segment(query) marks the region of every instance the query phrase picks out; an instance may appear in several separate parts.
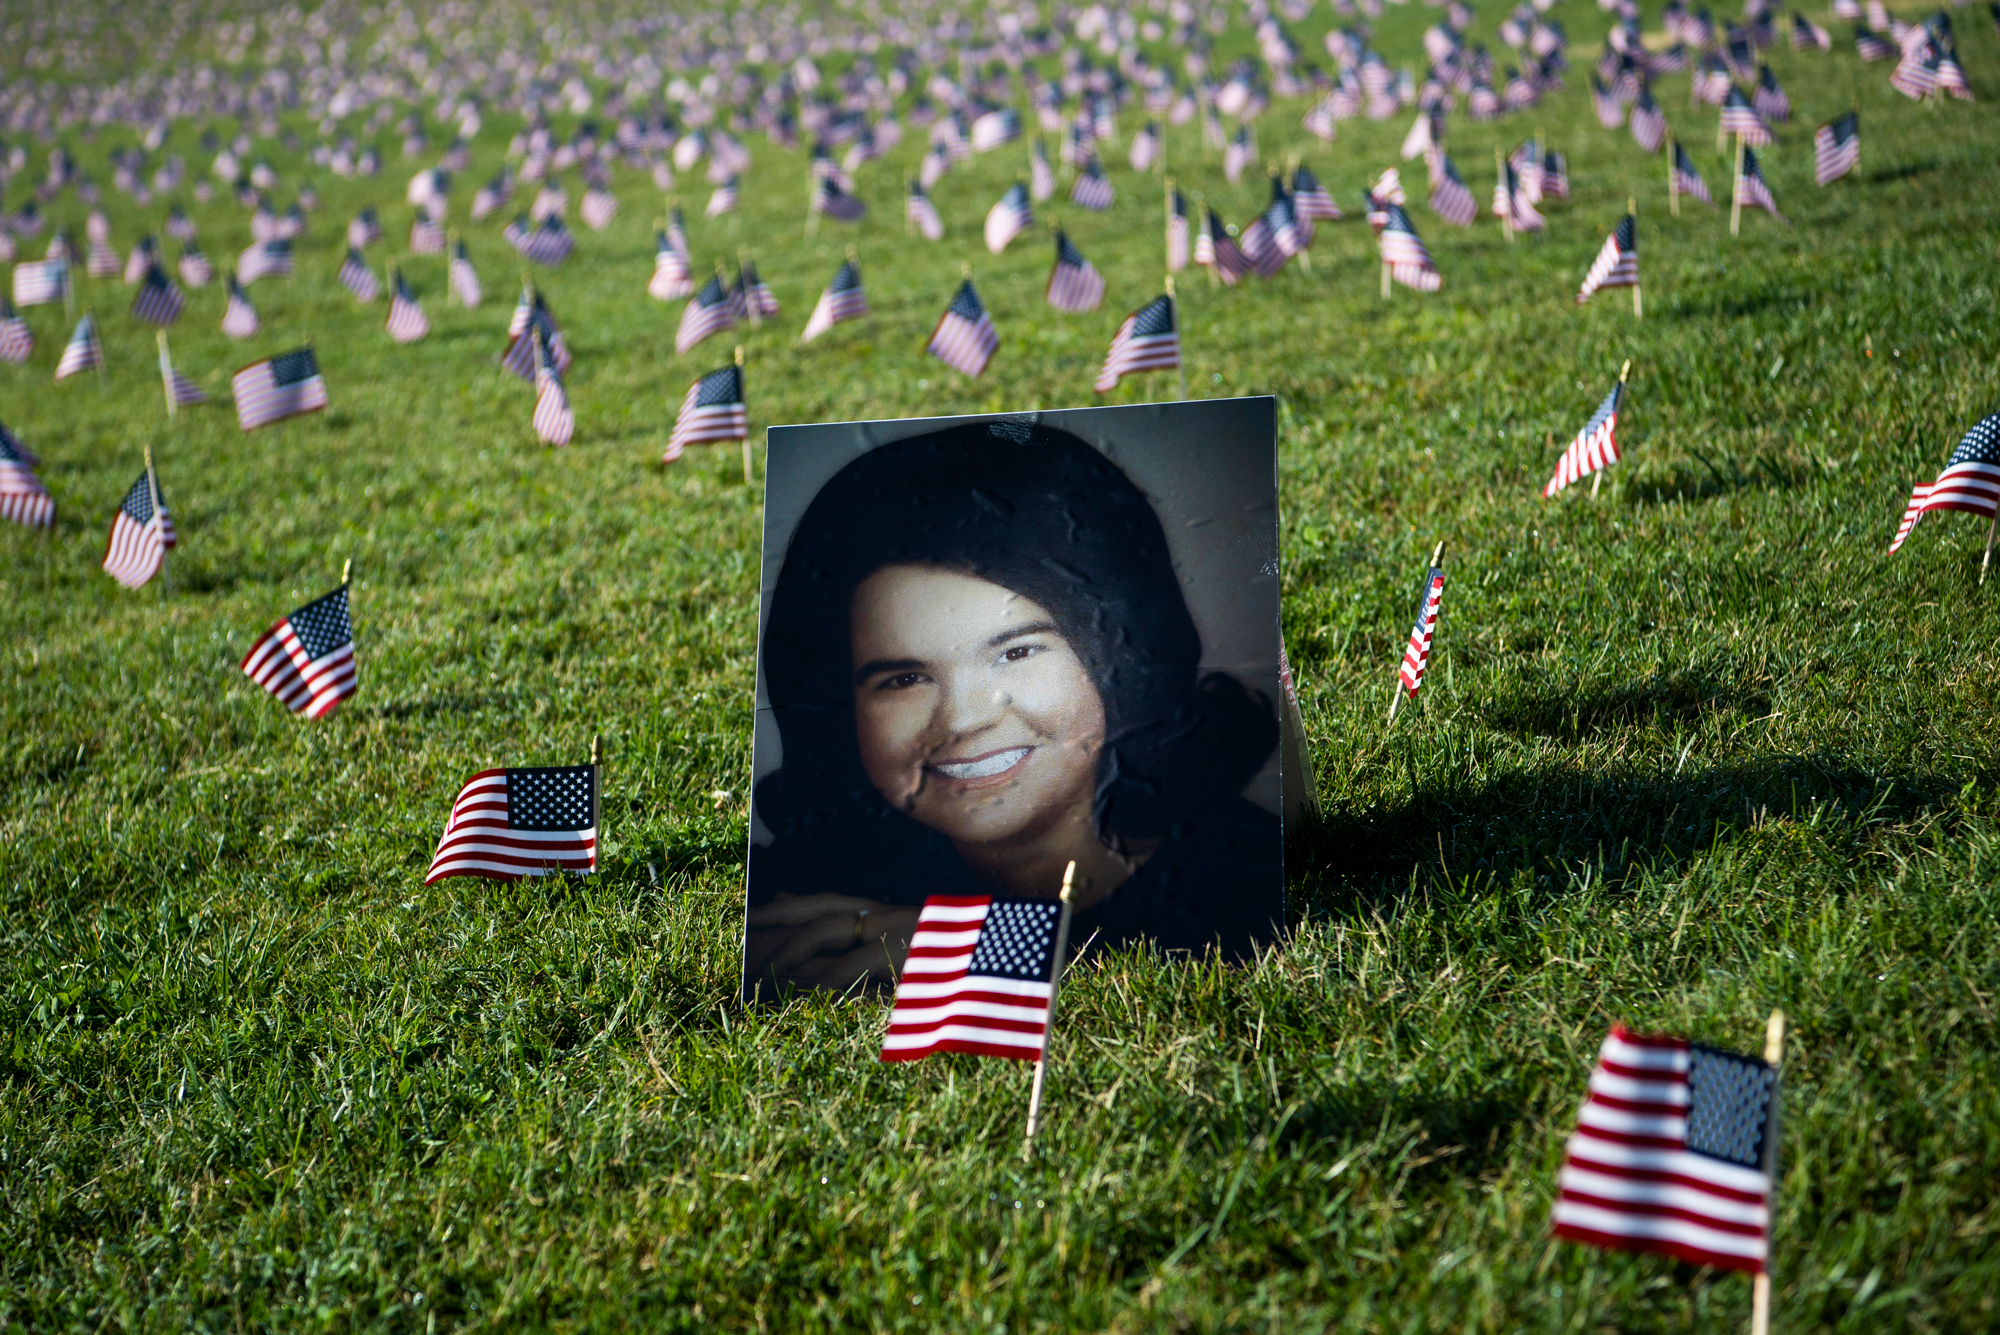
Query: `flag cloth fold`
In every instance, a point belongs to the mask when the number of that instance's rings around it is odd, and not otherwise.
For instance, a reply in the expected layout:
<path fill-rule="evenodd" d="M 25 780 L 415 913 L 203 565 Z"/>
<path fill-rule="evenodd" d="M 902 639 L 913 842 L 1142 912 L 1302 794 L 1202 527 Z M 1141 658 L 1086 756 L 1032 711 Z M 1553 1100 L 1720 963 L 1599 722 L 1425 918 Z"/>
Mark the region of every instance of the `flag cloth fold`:
<path fill-rule="evenodd" d="M 287 615 L 257 639 L 239 666 L 244 673 L 291 711 L 312 718 L 324 717 L 356 691 L 356 673 L 348 587 L 344 585 Z"/>
<path fill-rule="evenodd" d="M 976 377 L 983 372 L 1000 344 L 997 332 L 969 277 L 964 280 L 946 309 L 926 346 L 926 351 L 967 376 Z"/>
<path fill-rule="evenodd" d="M 1121 377 L 1145 371 L 1179 368 L 1181 361 L 1173 297 L 1162 295 L 1130 315 L 1121 323 L 1110 346 L 1104 365 L 1093 387 L 1097 393 L 1104 393 L 1116 387 Z"/>
<path fill-rule="evenodd" d="M 459 792 L 425 880 L 426 885 L 455 875 L 514 881 L 558 871 L 591 872 L 597 871 L 598 775 L 596 765 L 486 770 L 472 776 Z"/>
<path fill-rule="evenodd" d="M 1053 900 L 1014 900 L 967 896 L 930 896 L 923 905 L 897 987 L 881 1053 L 881 1061 L 911 1061 L 944 1051 L 1036 1061 L 1045 1055 L 1050 1004 L 1054 993 L 1055 948 L 1061 905 Z"/>
<path fill-rule="evenodd" d="M 1892 554 L 1899 549 L 1923 515 L 1933 510 L 1954 510 L 1992 518 L 2000 504 L 2000 412 L 1982 419 L 1968 431 L 1949 457 L 1944 468 L 1932 483 L 1917 485 L 1906 508 L 1902 523 L 1889 549 Z"/>
<path fill-rule="evenodd" d="M 561 374 L 550 344 L 547 330 L 538 323 L 532 329 L 536 361 L 535 381 L 537 396 L 532 423 L 539 439 L 552 446 L 567 446 L 574 437 L 575 419 Z"/>
<path fill-rule="evenodd" d="M 60 359 L 54 374 L 55 381 L 59 382 L 71 376 L 100 367 L 104 364 L 103 350 L 99 340 L 93 316 L 87 312 L 78 323 Z"/>
<path fill-rule="evenodd" d="M 721 276 L 711 277 L 685 308 L 676 333 L 675 351 L 683 355 L 709 337 L 733 327 L 736 317 L 732 294 Z"/>
<path fill-rule="evenodd" d="M 1018 182 L 1007 190 L 989 212 L 984 225 L 984 238 L 990 252 L 997 255 L 1004 251 L 1011 241 L 1033 225 L 1033 215 L 1026 188 Z"/>
<path fill-rule="evenodd" d="M 1444 586 L 1444 571 L 1434 566 L 1428 570 L 1416 620 L 1399 669 L 1399 682 L 1404 692 L 1413 700 L 1417 694 L 1426 670 L 1440 612 L 1442 590 Z"/>
<path fill-rule="evenodd" d="M 1059 310 L 1075 313 L 1093 310 L 1101 303 L 1105 289 L 1105 280 L 1090 262 L 1076 249 L 1062 229 L 1057 228 L 1055 234 L 1055 258 L 1045 291 L 1045 299 L 1049 305 Z"/>
<path fill-rule="evenodd" d="M 430 327 L 423 309 L 398 268 L 392 272 L 392 295 L 385 327 L 393 341 L 403 344 L 419 341 L 428 335 Z"/>
<path fill-rule="evenodd" d="M 747 413 L 741 368 L 732 364 L 698 378 L 686 392 L 662 458 L 663 464 L 678 460 L 687 445 L 723 441 L 741 441 L 747 438 Z"/>
<path fill-rule="evenodd" d="M 1668 1254 L 1691 1264 L 1760 1273 L 1766 1268 L 1780 1101 L 1778 1070 L 1762 1060 L 1664 1036 L 1638 1034 L 1618 1024 L 1604 1040 L 1565 1155 L 1552 1222 L 1554 1236 L 1599 1247 Z"/>
<path fill-rule="evenodd" d="M 288 418 L 325 409 L 329 400 L 313 348 L 304 347 L 244 368 L 232 378 L 232 393 L 242 430 L 249 431 Z"/>
<path fill-rule="evenodd" d="M 35 472 L 36 456 L 5 427 L 0 424 L 0 517 L 30 527 L 52 527 L 55 517 L 55 503 Z"/>
<path fill-rule="evenodd" d="M 1565 450 L 1552 477 L 1545 486 L 1543 496 L 1550 497 L 1583 477 L 1597 472 L 1618 461 L 1620 456 L 1615 437 L 1617 418 L 1624 388 L 1622 379 L 1612 389 L 1586 424 Z"/>
<path fill-rule="evenodd" d="M 867 315 L 869 310 L 857 263 L 851 260 L 842 264 L 817 302 L 801 335 L 801 342 L 810 342 L 840 323 Z"/>
<path fill-rule="evenodd" d="M 1636 241 L 1636 219 L 1629 213 L 1624 216 L 1595 259 L 1584 279 L 1576 299 L 1579 304 L 1585 303 L 1599 289 L 1634 286 L 1640 283 L 1639 264 Z"/>
<path fill-rule="evenodd" d="M 133 590 L 143 586 L 159 571 L 167 552 L 177 544 L 177 537 L 163 497 L 158 494 L 151 470 L 142 471 L 115 513 L 102 568 L 122 585 Z"/>

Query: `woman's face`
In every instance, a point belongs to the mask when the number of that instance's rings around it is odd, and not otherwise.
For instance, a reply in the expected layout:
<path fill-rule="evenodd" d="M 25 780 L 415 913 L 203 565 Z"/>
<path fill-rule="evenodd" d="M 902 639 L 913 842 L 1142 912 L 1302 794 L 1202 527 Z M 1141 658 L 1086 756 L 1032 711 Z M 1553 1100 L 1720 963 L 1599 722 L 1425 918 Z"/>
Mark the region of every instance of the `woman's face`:
<path fill-rule="evenodd" d="M 1083 665 L 1044 608 L 1015 592 L 969 575 L 931 566 L 897 565 L 879 570 L 856 589 L 850 613 L 855 713 L 861 759 L 871 781 L 890 803 L 962 846 L 1036 840 L 1063 823 L 1089 819 L 1106 724 L 1103 704 Z"/>

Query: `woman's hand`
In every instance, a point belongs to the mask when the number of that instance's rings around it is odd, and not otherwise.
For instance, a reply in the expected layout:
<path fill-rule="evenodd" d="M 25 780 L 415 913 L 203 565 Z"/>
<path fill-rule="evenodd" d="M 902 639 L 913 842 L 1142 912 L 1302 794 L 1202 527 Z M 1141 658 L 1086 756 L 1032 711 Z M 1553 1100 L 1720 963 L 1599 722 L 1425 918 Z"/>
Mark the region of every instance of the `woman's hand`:
<path fill-rule="evenodd" d="M 774 902 L 750 909 L 745 957 L 746 976 L 802 987 L 845 990 L 865 977 L 890 982 L 901 969 L 920 911 L 836 893 L 799 896 L 780 895 Z"/>

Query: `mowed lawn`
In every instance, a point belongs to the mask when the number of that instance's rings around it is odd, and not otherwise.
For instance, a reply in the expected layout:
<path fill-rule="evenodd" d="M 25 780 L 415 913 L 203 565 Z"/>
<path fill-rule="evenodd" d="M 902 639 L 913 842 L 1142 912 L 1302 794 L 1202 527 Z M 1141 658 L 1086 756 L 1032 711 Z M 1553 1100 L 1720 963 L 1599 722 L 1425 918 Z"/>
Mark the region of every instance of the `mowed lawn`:
<path fill-rule="evenodd" d="M 1100 954 L 1067 981 L 1043 1140 L 1021 1159 L 1028 1070 L 964 1057 L 879 1066 L 880 1000 L 813 1000 L 747 1013 L 736 1002 L 762 498 L 732 445 L 658 461 L 687 382 L 728 360 L 730 336 L 674 356 L 678 309 L 646 297 L 658 193 L 621 171 L 621 215 L 540 282 L 575 351 L 576 446 L 547 451 L 531 435 L 532 392 L 494 367 L 520 274 L 494 220 L 465 223 L 471 188 L 497 168 L 515 121 L 493 114 L 452 204 L 489 294 L 476 312 L 445 307 L 442 259 L 403 257 L 434 333 L 402 349 L 334 283 L 347 216 L 374 201 L 400 247 L 409 163 L 386 131 L 383 177 L 346 183 L 262 142 L 290 192 L 309 175 L 325 197 L 291 279 L 255 285 L 266 332 L 244 344 L 219 334 L 220 289 L 191 293 L 174 356 L 218 400 L 235 368 L 313 338 L 333 399 L 326 414 L 244 436 L 225 403 L 166 421 L 148 331 L 117 281 L 84 286 L 105 330 L 107 375 L 50 384 L 67 326 L 42 307 L 32 364 L 0 368 L 0 419 L 40 453 L 61 513 L 54 534 L 0 529 L 0 1325 L 27 1331 L 329 1329 L 1730 1330 L 1748 1320 L 1748 1281 L 1547 1240 L 1555 1174 L 1597 1044 L 1614 1019 L 1754 1052 L 1774 1006 L 1791 1015 L 1774 1262 L 1778 1330 L 1988 1330 L 2000 1323 L 2000 1073 L 1993 1012 L 2000 985 L 2000 578 L 1977 585 L 1984 522 L 1936 515 L 1885 557 L 1905 496 L 1995 407 L 1998 39 L 1979 11 L 1956 16 L 1977 105 L 1915 106 L 1851 53 L 1769 54 L 1797 109 L 1767 167 L 1787 227 L 1758 212 L 1727 233 L 1728 158 L 1678 76 L 1659 95 L 1724 206 L 1668 215 L 1663 163 L 1594 121 L 1584 89 L 1607 17 L 1572 1 L 1570 89 L 1541 108 L 1484 127 L 1454 116 L 1448 146 L 1484 206 L 1494 150 L 1538 133 L 1569 156 L 1576 195 L 1533 237 L 1449 228 L 1423 208 L 1421 163 L 1404 169 L 1444 290 L 1382 299 L 1358 189 L 1394 157 L 1409 120 L 1347 122 L 1322 146 L 1281 101 L 1256 126 L 1265 160 L 1301 154 L 1352 216 L 1321 228 L 1311 267 L 1227 291 L 1180 276 L 1190 394 L 1280 396 L 1286 636 L 1313 742 L 1325 822 L 1294 842 L 1291 939 L 1244 970 Z M 1113 211 L 1048 207 L 1110 280 L 1104 310 L 1074 317 L 1044 307 L 1045 236 L 989 256 L 978 223 L 1027 158 L 1018 146 L 965 164 L 936 188 L 946 241 L 906 239 L 900 199 L 923 133 L 861 173 L 869 220 L 805 236 L 805 159 L 756 140 L 741 218 L 706 222 L 699 171 L 682 179 L 698 271 L 748 245 L 785 313 L 744 332 L 752 425 L 1081 405 L 1116 323 L 1161 287 L 1161 186 L 1112 155 Z M 604 872 L 571 881 L 421 883 L 457 785 L 490 765 L 578 763 L 605 738 Z M 362 691 L 324 723 L 294 720 L 235 670 L 262 629 L 334 583 L 350 558 Z M 110 517 L 150 445 L 181 536 L 167 586 L 124 592 L 98 569 Z M 1539 487 L 1628 357 L 1634 363 L 1621 462 L 1602 486 L 1543 501 Z M 989 374 L 968 382 L 921 352 L 966 259 L 1003 337 Z M 1420 703 L 1383 725 L 1426 554 L 1443 538 L 1449 575 L 1437 652 Z M 1645 301 L 1571 298 L 1628 196 L 1637 196 Z M 1266 196 L 1261 170 L 1232 187 L 1190 126 L 1169 133 L 1169 169 L 1241 224 Z M 804 316 L 851 245 L 875 314 L 801 348 Z M 1811 129 L 1854 103 L 1861 107 L 1862 166 L 1831 190 L 1813 187 Z M 192 210 L 218 264 L 249 243 L 247 214 L 225 201 Z M 1402 65 L 1438 11 L 1412 5 L 1382 19 L 1376 45 Z M 113 132 L 66 139 L 107 187 Z M 121 250 L 161 216 L 108 198 Z M 49 211 L 81 237 L 83 210 L 69 194 Z M 1161 375 L 1106 397 L 1172 397 Z M 1326 10 L 1294 31 L 1318 60 Z M 167 145 L 207 169 L 186 122 Z"/>

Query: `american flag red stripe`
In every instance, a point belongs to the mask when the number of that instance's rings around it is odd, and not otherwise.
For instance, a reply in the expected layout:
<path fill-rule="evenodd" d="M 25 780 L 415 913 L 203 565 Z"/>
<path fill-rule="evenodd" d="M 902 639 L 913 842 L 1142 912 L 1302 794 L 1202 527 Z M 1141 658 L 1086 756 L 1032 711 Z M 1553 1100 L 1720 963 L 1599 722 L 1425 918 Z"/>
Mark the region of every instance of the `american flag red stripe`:
<path fill-rule="evenodd" d="M 1605 1038 L 1566 1153 L 1551 1223 L 1555 1236 L 1606 1248 L 1668 1254 L 1696 1265 L 1762 1273 L 1768 1256 L 1776 1071 L 1755 1059 L 1698 1047 L 1678 1038 L 1636 1034 L 1620 1024 Z"/>
<path fill-rule="evenodd" d="M 1181 361 L 1173 297 L 1163 295 L 1127 317 L 1116 332 L 1094 389 L 1101 394 L 1116 387 L 1122 376 L 1153 370 L 1179 368 Z"/>
<path fill-rule="evenodd" d="M 981 374 L 1000 345 L 997 331 L 968 278 L 964 282 L 942 316 L 927 345 L 926 351 L 965 375 L 975 377 Z"/>
<path fill-rule="evenodd" d="M 2000 508 L 2000 412 L 1979 421 L 1960 441 L 1937 478 L 1929 484 L 1919 484 L 1913 491 L 1898 532 L 1889 549 L 1892 554 L 1901 546 L 1922 515 L 1933 510 L 1952 510 L 1992 518 Z"/>
<path fill-rule="evenodd" d="M 1056 309 L 1074 313 L 1094 310 L 1102 301 L 1105 289 L 1105 279 L 1095 268 L 1069 241 L 1065 233 L 1058 229 L 1056 236 L 1056 256 L 1046 288 L 1045 297 L 1048 304 Z"/>
<path fill-rule="evenodd" d="M 1044 1056 L 1051 1002 L 1056 904 L 1036 901 L 997 901 L 987 897 L 931 896 L 923 905 L 898 984 L 880 1057 L 884 1062 L 916 1060 L 938 1052 L 957 1052 L 1034 1061 Z M 1009 928 L 1047 936 L 1048 967 L 1038 977 L 1021 977 L 1035 969 L 974 970 L 989 923 L 1006 913 Z M 1014 958 L 1041 963 L 1036 942 L 1025 944 Z"/>
<path fill-rule="evenodd" d="M 1398 674 L 1402 689 L 1413 699 L 1417 694 L 1426 669 L 1440 611 L 1444 574 L 1440 568 L 1430 567 L 1426 578 L 1425 589 L 1416 620 Z"/>
<path fill-rule="evenodd" d="M 1576 298 L 1581 305 L 1600 289 L 1639 285 L 1640 280 L 1639 263 L 1636 245 L 1636 221 L 1629 213 L 1620 222 L 1601 250 L 1588 271 Z"/>
<path fill-rule="evenodd" d="M 307 347 L 246 367 L 232 378 L 232 392 L 242 429 L 248 431 L 297 415 L 323 410 L 328 405 L 327 395 L 314 353 Z"/>
<path fill-rule="evenodd" d="M 30 527 L 51 527 L 55 517 L 55 503 L 33 469 L 37 460 L 33 453 L 4 427 L 0 425 L 0 517 Z"/>
<path fill-rule="evenodd" d="M 513 881 L 563 870 L 587 873 L 597 871 L 597 777 L 595 765 L 554 769 L 490 769 L 473 775 L 460 791 L 426 877 L 426 885 L 454 875 Z"/>
<path fill-rule="evenodd" d="M 850 261 L 843 264 L 817 302 L 801 335 L 801 342 L 810 342 L 840 323 L 867 315 L 869 308 L 857 265 Z"/>
<path fill-rule="evenodd" d="M 149 469 L 141 473 L 115 514 L 102 567 L 126 588 L 136 589 L 144 585 L 159 571 L 167 552 L 178 543 L 170 516 Z"/>
<path fill-rule="evenodd" d="M 747 414 L 741 369 L 732 365 L 698 378 L 686 392 L 663 456 L 663 462 L 672 462 L 679 458 L 687 445 L 724 441 L 739 441 L 747 438 Z"/>

